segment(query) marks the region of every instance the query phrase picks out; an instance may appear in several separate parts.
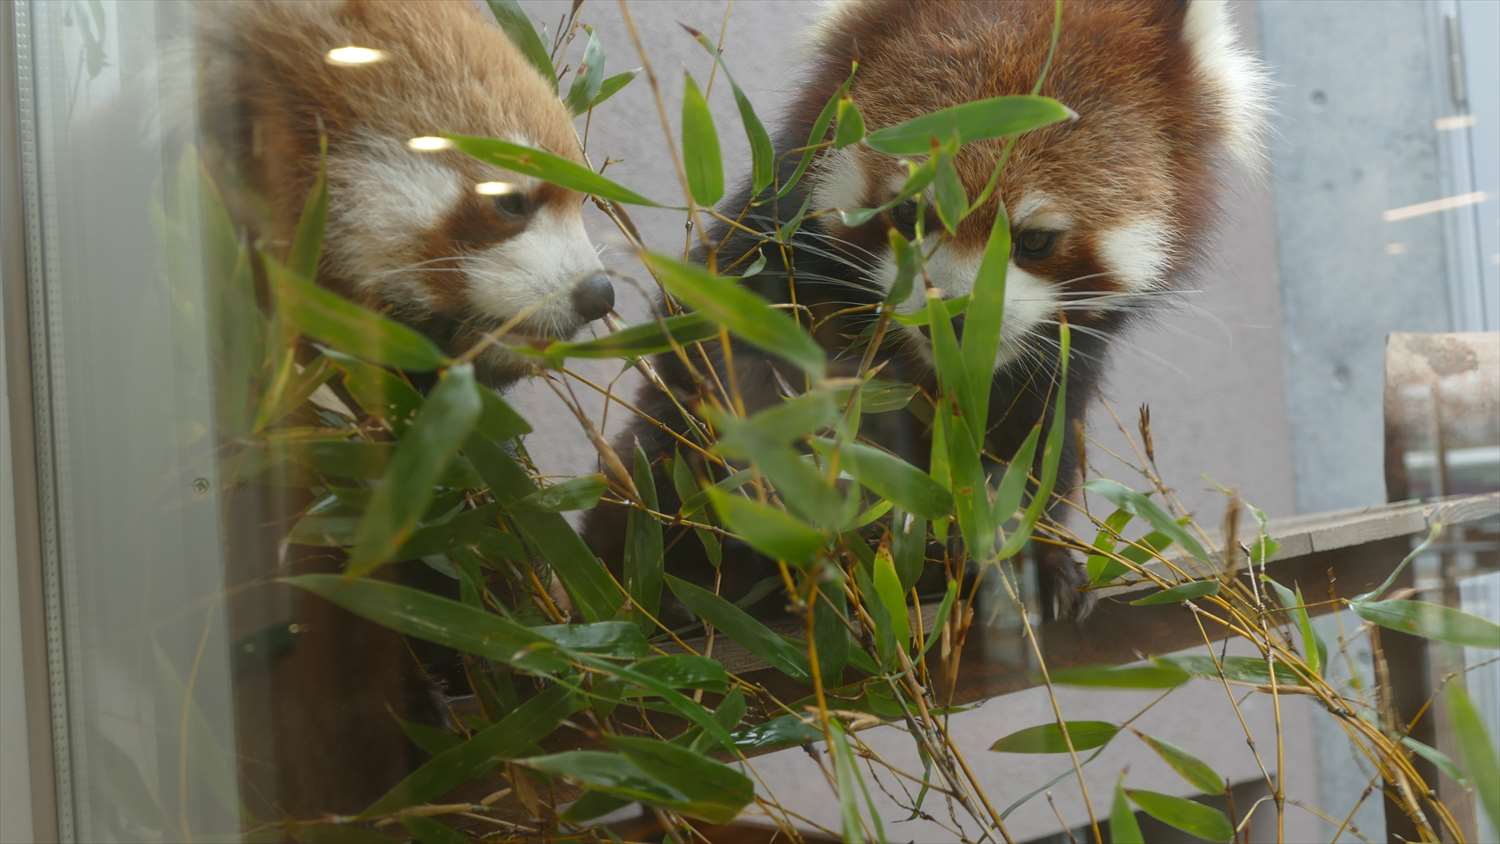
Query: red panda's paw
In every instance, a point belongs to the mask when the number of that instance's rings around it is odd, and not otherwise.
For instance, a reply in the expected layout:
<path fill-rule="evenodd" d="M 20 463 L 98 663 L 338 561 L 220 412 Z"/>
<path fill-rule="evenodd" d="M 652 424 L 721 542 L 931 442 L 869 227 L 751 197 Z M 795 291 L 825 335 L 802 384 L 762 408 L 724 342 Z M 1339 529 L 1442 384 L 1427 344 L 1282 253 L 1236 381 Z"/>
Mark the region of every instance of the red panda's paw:
<path fill-rule="evenodd" d="M 1092 610 L 1096 602 L 1095 592 L 1083 590 L 1087 583 L 1087 570 L 1067 549 L 1051 546 L 1040 546 L 1036 553 L 1038 572 L 1039 596 L 1044 620 L 1068 620 L 1083 621 Z"/>

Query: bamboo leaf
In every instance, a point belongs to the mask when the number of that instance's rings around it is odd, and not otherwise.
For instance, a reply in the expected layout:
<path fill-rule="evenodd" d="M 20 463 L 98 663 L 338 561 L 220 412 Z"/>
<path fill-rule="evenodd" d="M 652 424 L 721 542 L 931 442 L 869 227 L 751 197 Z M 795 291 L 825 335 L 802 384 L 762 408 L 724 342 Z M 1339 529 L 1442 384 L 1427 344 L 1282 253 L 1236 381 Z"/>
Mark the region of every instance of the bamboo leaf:
<path fill-rule="evenodd" d="M 601 562 L 597 559 L 564 516 L 553 513 L 533 512 L 513 520 L 513 524 L 526 541 L 558 576 L 577 608 L 586 620 L 596 622 L 611 618 L 622 602 L 624 596 Z"/>
<path fill-rule="evenodd" d="M 847 600 L 841 585 L 835 581 L 826 581 L 818 583 L 818 600 L 814 608 L 814 626 L 813 635 L 822 679 L 825 684 L 837 684 L 848 661 L 850 649 L 850 636 L 844 620 L 847 615 Z"/>
<path fill-rule="evenodd" d="M 1031 430 L 1012 458 L 997 488 L 994 504 L 995 519 L 1002 522 L 1011 518 L 1019 510 L 1030 473 L 1035 463 L 1035 453 L 1041 432 L 1041 424 L 1036 424 Z"/>
<path fill-rule="evenodd" d="M 1016 95 L 977 100 L 937 111 L 869 133 L 867 144 L 877 151 L 893 155 L 918 155 L 927 153 L 934 142 L 940 142 L 956 136 L 960 144 L 1024 132 L 1064 120 L 1074 116 L 1069 109 L 1051 98 L 1027 95 Z"/>
<path fill-rule="evenodd" d="M 876 552 L 873 573 L 873 583 L 876 595 L 886 610 L 895 639 L 895 646 L 903 650 L 908 647 L 911 636 L 909 615 L 903 591 L 888 548 L 883 547 Z"/>
<path fill-rule="evenodd" d="M 822 533 L 782 510 L 771 507 L 740 495 L 721 492 L 714 488 L 709 488 L 708 494 L 716 512 L 727 528 L 743 538 L 754 548 L 772 557 L 800 567 L 807 566 L 827 542 Z"/>
<path fill-rule="evenodd" d="M 815 153 L 825 144 L 829 127 L 836 113 L 838 104 L 847 93 L 858 68 L 857 61 L 851 65 L 850 74 L 825 104 L 811 126 L 802 154 L 793 173 L 779 188 L 775 195 L 775 199 L 780 199 L 787 195 L 801 180 L 810 164 Z"/>
<path fill-rule="evenodd" d="M 690 75 L 684 73 L 684 92 L 681 115 L 681 137 L 684 165 L 690 192 L 695 202 L 702 206 L 711 207 L 723 197 L 724 181 L 719 143 L 711 112 L 702 93 Z"/>
<path fill-rule="evenodd" d="M 603 84 L 605 59 L 602 46 L 592 28 L 585 26 L 588 37 L 583 55 L 576 70 L 565 101 L 572 114 L 577 115 L 586 112 L 592 107 L 599 96 Z"/>
<path fill-rule="evenodd" d="M 1190 553 L 1195 559 L 1206 564 L 1210 563 L 1209 554 L 1198 541 L 1162 508 L 1146 496 L 1112 480 L 1106 479 L 1094 479 L 1083 485 L 1086 491 L 1102 496 L 1118 507 L 1146 519 L 1156 531 L 1160 531 Z"/>
<path fill-rule="evenodd" d="M 610 741 L 628 752 L 613 753 L 591 750 L 572 751 L 518 760 L 522 765 L 575 781 L 598 792 L 669 809 L 713 823 L 728 823 L 753 797 L 753 785 L 743 774 L 701 755 L 655 740 L 614 736 Z M 648 742 L 657 746 L 648 750 L 642 746 Z"/>
<path fill-rule="evenodd" d="M 1058 685 L 1111 688 L 1156 689 L 1174 688 L 1188 681 L 1192 676 L 1180 667 L 1168 664 L 1149 664 L 1124 667 L 1096 666 L 1053 670 L 1050 674 L 1051 683 Z"/>
<path fill-rule="evenodd" d="M 392 432 L 398 435 L 403 434 L 415 418 L 422 405 L 422 396 L 404 379 L 386 369 L 328 349 L 323 356 L 342 373 L 342 384 L 365 413 L 386 423 Z"/>
<path fill-rule="evenodd" d="M 447 365 L 450 361 L 425 336 L 408 327 L 341 297 L 297 275 L 273 260 L 266 259 L 265 267 L 277 300 L 277 310 L 302 333 L 335 348 L 366 360 L 407 370 L 428 371 Z"/>
<path fill-rule="evenodd" d="M 1434 748 L 1407 736 L 1401 738 L 1402 744 L 1415 753 L 1430 762 L 1446 775 L 1465 787 L 1469 786 L 1468 778 L 1451 758 Z"/>
<path fill-rule="evenodd" d="M 1265 658 L 1229 656 L 1220 660 L 1224 675 L 1229 681 L 1266 685 L 1271 682 Z M 1196 676 L 1218 678 L 1219 674 L 1212 657 L 1197 655 L 1180 655 L 1153 658 L 1153 662 L 1159 665 L 1172 665 Z M 1302 678 L 1288 666 L 1278 662 L 1274 665 L 1277 683 L 1282 686 L 1303 684 Z"/>
<path fill-rule="evenodd" d="M 1209 581 L 1195 581 L 1186 583 L 1163 590 L 1129 602 L 1133 606 L 1149 606 L 1175 603 L 1218 594 L 1220 587 L 1219 581 L 1214 580 Z"/>
<path fill-rule="evenodd" d="M 757 753 L 790 745 L 811 743 L 822 738 L 822 732 L 798 715 L 782 715 L 764 722 L 737 730 L 733 733 L 735 747 L 746 754 Z"/>
<path fill-rule="evenodd" d="M 653 625 L 647 615 L 654 617 L 659 613 L 663 568 L 663 536 L 661 523 L 646 513 L 633 508 L 628 512 L 623 557 L 623 573 L 626 589 L 632 600 L 642 614 L 638 621 L 644 631 Z M 634 455 L 633 479 L 645 505 L 654 511 L 659 508 L 659 500 L 649 459 L 638 443 Z"/>
<path fill-rule="evenodd" d="M 1037 521 L 1050 505 L 1060 463 L 1064 431 L 1067 427 L 1066 412 L 1066 399 L 1071 349 L 1071 330 L 1065 322 L 1059 326 L 1060 351 L 1059 355 L 1060 365 L 1052 416 L 1048 428 L 1042 459 L 1041 473 L 1037 489 L 1015 529 L 1006 539 L 999 552 L 999 559 L 1005 559 L 1019 552 L 1028 540 Z"/>
<path fill-rule="evenodd" d="M 311 592 L 353 613 L 397 632 L 534 672 L 546 674 L 567 667 L 567 655 L 552 641 L 534 631 L 500 616 L 419 590 L 384 581 L 335 575 L 301 575 L 282 579 L 285 583 Z"/>
<path fill-rule="evenodd" d="M 880 449 L 855 442 L 848 442 L 839 447 L 839 465 L 882 499 L 888 499 L 904 510 L 925 518 L 938 518 L 952 513 L 953 501 L 949 492 L 923 472 L 900 458 Z M 832 453 L 835 443 L 826 437 L 813 440 L 814 447 L 826 457 Z"/>
<path fill-rule="evenodd" d="M 1428 602 L 1396 599 L 1377 601 L 1354 601 L 1349 605 L 1355 613 L 1365 620 L 1383 627 L 1423 638 L 1476 648 L 1500 649 L 1500 626 L 1486 619 L 1452 608 Z"/>
<path fill-rule="evenodd" d="M 391 559 L 415 526 L 430 502 L 441 474 L 475 426 L 481 413 L 481 400 L 471 366 L 463 365 L 448 369 L 399 444 L 383 478 L 374 490 L 359 528 L 346 570 L 351 577 L 367 574 Z"/>
<path fill-rule="evenodd" d="M 567 718 L 582 707 L 582 699 L 563 686 L 555 685 L 544 690 L 498 721 L 459 744 L 433 757 L 405 778 L 363 812 L 364 817 L 386 814 L 436 799 L 460 785 L 483 776 L 505 760 L 516 758 L 529 751 Z"/>
<path fill-rule="evenodd" d="M 299 278 L 317 279 L 328 207 L 328 195 L 326 181 L 326 138 L 320 138 L 320 154 L 318 170 L 295 229 L 292 244 L 286 258 L 285 267 Z"/>
<path fill-rule="evenodd" d="M 1227 789 L 1226 780 L 1208 765 L 1188 752 L 1166 741 L 1141 733 L 1137 734 L 1170 766 L 1187 782 L 1203 794 L 1214 795 L 1224 794 Z"/>
<path fill-rule="evenodd" d="M 846 844 L 863 844 L 865 830 L 858 802 L 859 793 L 863 792 L 866 801 L 870 808 L 870 819 L 878 841 L 884 841 L 885 837 L 881 822 L 867 791 L 842 726 L 838 721 L 829 720 L 830 746 L 835 765 L 835 779 L 838 789 L 843 837 Z"/>
<path fill-rule="evenodd" d="M 1194 801 L 1150 791 L 1128 789 L 1127 795 L 1149 815 L 1166 824 L 1203 840 L 1219 842 L 1231 842 L 1234 836 L 1234 829 L 1222 812 Z"/>
<path fill-rule="evenodd" d="M 752 156 L 752 197 L 759 195 L 774 180 L 775 156 L 773 143 L 748 98 L 734 80 L 714 43 L 699 31 L 688 29 L 697 42 L 714 57 L 729 83 L 739 112 Z"/>
<path fill-rule="evenodd" d="M 597 93 L 588 105 L 588 109 L 595 109 L 625 87 L 641 72 L 640 67 L 613 75 L 603 80 Z"/>
<path fill-rule="evenodd" d="M 717 335 L 719 327 L 699 313 L 688 313 L 631 326 L 595 339 L 576 342 L 554 342 L 539 350 L 533 350 L 528 347 L 516 347 L 516 351 L 558 361 L 571 358 L 620 358 L 631 359 L 669 351 L 676 345 L 686 345 L 708 339 Z"/>
<path fill-rule="evenodd" d="M 655 679 L 673 688 L 702 689 L 723 694 L 728 688 L 728 677 L 723 665 L 714 659 L 692 654 L 671 654 L 653 657 L 636 662 L 631 666 L 634 671 Z"/>
<path fill-rule="evenodd" d="M 518 0 L 486 0 L 497 22 L 530 63 L 550 86 L 556 87 L 556 73 L 552 65 L 547 48 L 520 6 Z"/>
<path fill-rule="evenodd" d="M 589 509 L 594 507 L 607 487 L 603 474 L 595 473 L 572 478 L 540 489 L 518 502 L 519 506 L 535 510 L 556 513 Z"/>
<path fill-rule="evenodd" d="M 933 205 L 944 228 L 951 234 L 955 234 L 968 209 L 968 199 L 963 185 L 958 175 L 951 156 L 939 155 L 934 183 Z M 997 220 L 1005 215 L 997 213 Z M 988 368 L 992 370 L 993 363 Z"/>
<path fill-rule="evenodd" d="M 972 428 L 977 431 L 987 431 L 990 389 L 1001 348 L 1007 270 L 1011 252 L 1010 223 L 1002 203 L 995 203 L 996 215 L 989 233 L 966 311 L 962 356 L 969 383 L 968 388 L 972 403 L 966 410 Z M 960 183 L 958 199 L 964 199 Z M 938 179 L 940 197 L 942 181 Z"/>
<path fill-rule="evenodd" d="M 808 680 L 810 676 L 805 651 L 791 643 L 742 610 L 715 594 L 671 575 L 666 575 L 665 580 L 672 593 L 696 616 L 771 665 L 794 679 Z"/>
<path fill-rule="evenodd" d="M 924 656 L 940 640 L 942 629 L 946 624 L 957 596 L 959 585 L 957 580 L 949 580 L 944 596 L 934 617 L 932 629 L 926 632 L 927 642 L 924 648 Z"/>
<path fill-rule="evenodd" d="M 1323 666 L 1327 664 L 1327 647 L 1315 633 L 1299 587 L 1293 592 L 1267 576 L 1262 575 L 1262 580 L 1273 588 L 1284 608 L 1288 610 L 1296 622 L 1302 637 L 1304 660 L 1313 674 L 1321 676 Z"/>
<path fill-rule="evenodd" d="M 765 300 L 732 280 L 712 275 L 701 267 L 653 253 L 647 253 L 644 260 L 663 285 L 671 294 L 749 343 L 795 364 L 814 376 L 821 376 L 825 367 L 823 351 L 813 339 L 787 315 L 771 308 Z"/>
<path fill-rule="evenodd" d="M 1049 753 L 1066 753 L 1068 749 L 1062 730 L 1056 722 L 1030 727 L 1005 736 L 991 745 L 990 750 L 996 752 L 1044 754 Z M 1067 722 L 1067 735 L 1072 741 L 1074 751 L 1089 749 L 1105 745 L 1120 731 L 1118 726 L 1108 722 L 1083 720 Z"/>
<path fill-rule="evenodd" d="M 612 200 L 623 204 L 663 207 L 658 203 L 597 173 L 586 166 L 546 151 L 497 139 L 457 135 L 446 135 L 456 148 L 483 162 L 607 200 Z"/>
<path fill-rule="evenodd" d="M 852 99 L 844 97 L 839 100 L 836 111 L 835 124 L 835 136 L 833 142 L 833 149 L 840 149 L 862 141 L 866 133 L 865 123 L 861 111 Z"/>
<path fill-rule="evenodd" d="M 1115 786 L 1109 826 L 1111 844 L 1144 844 L 1144 839 L 1137 820 L 1127 801 L 1123 785 L 1123 774 Z"/>
<path fill-rule="evenodd" d="M 883 302 L 890 304 L 899 304 L 905 302 L 910 295 L 914 281 L 920 269 L 922 256 L 920 250 L 915 247 L 896 228 L 887 229 L 887 234 L 891 257 L 896 268 L 896 274 L 890 285 Z"/>

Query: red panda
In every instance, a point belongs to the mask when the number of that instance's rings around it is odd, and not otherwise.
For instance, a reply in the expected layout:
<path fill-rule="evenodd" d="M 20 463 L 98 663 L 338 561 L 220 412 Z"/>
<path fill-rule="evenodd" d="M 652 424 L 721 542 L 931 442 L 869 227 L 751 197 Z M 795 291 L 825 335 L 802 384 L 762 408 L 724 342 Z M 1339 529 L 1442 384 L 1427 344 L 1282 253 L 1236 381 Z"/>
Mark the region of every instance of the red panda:
<path fill-rule="evenodd" d="M 580 162 L 583 158 L 569 114 L 552 87 L 472 0 L 233 0 L 199 5 L 195 45 L 202 130 L 270 211 L 261 236 L 287 242 L 318 169 L 321 137 L 326 137 L 329 207 L 319 281 L 352 298 L 405 320 L 457 354 L 508 322 L 508 339 L 562 339 L 613 308 L 614 290 L 583 227 L 580 193 L 487 165 L 449 148 L 438 135 L 452 133 L 507 139 Z M 493 344 L 478 360 L 480 377 L 493 386 L 504 386 L 526 371 L 520 358 Z"/>
<path fill-rule="evenodd" d="M 1207 248 L 1224 163 L 1257 164 L 1268 83 L 1261 65 L 1238 44 L 1225 4 L 1213 0 L 1073 0 L 1065 4 L 1057 50 L 1041 91 L 1075 110 L 1078 118 L 1019 136 L 993 196 L 937 247 L 926 264 L 926 282 L 947 298 L 969 293 L 1000 201 L 1011 221 L 1013 250 L 1008 270 L 1001 350 L 995 363 L 986 451 L 1008 461 L 1033 425 L 1050 415 L 1045 398 L 1058 370 L 1059 321 L 1066 318 L 1074 333 L 1066 419 L 1083 420 L 1112 340 L 1130 319 L 1149 311 Z M 873 130 L 971 100 L 1030 92 L 1047 59 L 1055 6 L 1046 0 L 923 2 L 919 0 L 845 0 L 832 4 L 811 38 L 814 58 L 775 138 L 778 153 L 803 147 L 817 115 L 858 62 L 848 94 Z M 880 301 L 896 273 L 886 229 L 913 231 L 917 204 L 911 201 L 862 225 L 846 226 L 832 210 L 877 207 L 896 197 L 905 175 L 902 162 L 860 144 L 818 154 L 805 182 L 780 199 L 753 207 L 744 219 L 753 232 L 720 225 L 708 237 L 723 261 L 763 247 L 763 235 L 812 200 L 788 263 L 775 248 L 763 250 L 768 266 L 747 282 L 772 301 L 794 301 L 822 314 Z M 1048 614 L 1078 615 L 1089 606 L 1081 567 L 1063 551 L 1039 550 L 1043 607 Z M 862 434 L 919 465 L 926 465 L 930 439 L 925 427 L 906 413 L 868 417 Z M 884 377 L 897 376 L 933 388 L 929 341 L 918 328 L 899 327 L 886 345 Z M 781 401 L 776 360 L 736 344 L 734 354 L 739 386 L 751 411 Z M 999 139 L 967 144 L 957 155 L 956 169 L 969 198 L 979 196 L 1007 144 Z M 732 559 L 727 549 L 718 572 L 725 595 L 735 598 L 775 570 L 746 551 Z M 602 507 L 591 514 L 585 533 L 603 559 L 615 566 L 621 554 L 622 514 Z M 836 362 L 859 360 L 848 352 L 870 316 L 834 317 L 819 337 Z M 675 543 L 667 568 L 682 576 L 712 582 L 714 570 L 692 540 Z M 638 441 L 655 459 L 673 454 L 673 440 L 639 419 L 620 436 L 619 447 L 632 450 Z M 689 372 L 670 355 L 656 361 L 664 379 L 685 403 L 705 398 Z M 636 404 L 657 421 L 679 419 L 673 401 L 648 385 Z M 1068 435 L 1058 486 L 1060 495 L 1077 480 L 1076 440 Z M 753 198 L 745 188 L 726 208 L 734 218 Z M 924 284 L 917 284 L 904 310 L 925 300 Z M 799 156 L 789 155 L 780 176 L 788 179 Z M 665 476 L 656 489 L 671 500 L 672 482 Z M 933 216 L 925 227 L 929 238 L 942 229 Z"/>

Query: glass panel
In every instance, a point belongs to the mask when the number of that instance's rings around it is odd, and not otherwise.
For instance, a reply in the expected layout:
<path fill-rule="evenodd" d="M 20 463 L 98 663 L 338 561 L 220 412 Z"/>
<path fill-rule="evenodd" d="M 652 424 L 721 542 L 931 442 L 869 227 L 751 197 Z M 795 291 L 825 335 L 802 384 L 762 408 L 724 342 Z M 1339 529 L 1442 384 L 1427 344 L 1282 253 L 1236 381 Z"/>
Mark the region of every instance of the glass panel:
<path fill-rule="evenodd" d="M 1494 9 L 1473 3 L 1167 2 L 968 3 L 853 2 L 825 18 L 808 2 L 583 4 L 565 0 L 202 3 L 22 0 L 15 10 L 45 560 L 62 836 L 81 841 L 659 838 L 692 825 L 700 838 L 1040 840 L 1137 814 L 1155 842 L 1186 826 L 1212 840 L 1231 824 L 1291 840 L 1394 836 L 1486 840 L 1486 808 L 1452 774 L 1479 771 L 1500 724 L 1495 645 L 1500 382 L 1496 287 Z"/>

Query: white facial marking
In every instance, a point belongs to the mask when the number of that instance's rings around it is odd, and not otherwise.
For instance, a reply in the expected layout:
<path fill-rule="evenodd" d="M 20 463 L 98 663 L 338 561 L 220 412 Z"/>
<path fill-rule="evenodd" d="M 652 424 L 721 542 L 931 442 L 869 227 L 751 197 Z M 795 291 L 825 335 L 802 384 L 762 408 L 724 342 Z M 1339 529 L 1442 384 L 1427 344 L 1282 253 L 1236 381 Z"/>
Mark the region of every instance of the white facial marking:
<path fill-rule="evenodd" d="M 865 172 L 852 147 L 845 147 L 821 155 L 811 178 L 814 210 L 832 209 L 836 208 L 849 209 L 860 207 L 863 203 L 867 185 Z"/>
<path fill-rule="evenodd" d="M 415 272 L 397 272 L 410 260 L 405 255 L 414 234 L 438 225 L 465 189 L 456 173 L 423 154 L 412 152 L 401 141 L 365 139 L 344 155 L 331 155 L 328 161 L 329 216 L 325 241 L 329 259 L 361 287 L 377 289 L 389 301 L 423 307 L 427 294 Z"/>
<path fill-rule="evenodd" d="M 1227 3 L 1222 0 L 1192 0 L 1186 12 L 1184 33 L 1199 72 L 1216 91 L 1221 113 L 1226 123 L 1225 147 L 1242 165 L 1255 168 L 1263 164 L 1263 138 L 1269 107 L 1269 77 L 1262 63 L 1238 43 Z"/>
<path fill-rule="evenodd" d="M 548 206 L 539 210 L 521 233 L 463 260 L 469 297 L 477 310 L 495 319 L 504 320 L 523 315 L 531 325 L 550 333 L 570 334 L 579 323 L 570 298 L 573 287 L 588 274 L 603 270 L 597 254 L 583 227 L 581 215 L 574 209 L 561 210 Z"/>
<path fill-rule="evenodd" d="M 1073 223 L 1071 216 L 1055 208 L 1054 201 L 1050 195 L 1034 191 L 1026 193 L 1017 204 L 1012 217 L 1012 226 L 1016 229 L 1036 229 L 1050 231 L 1065 231 L 1071 228 Z"/>
<path fill-rule="evenodd" d="M 995 364 L 997 370 L 1019 357 L 1024 351 L 1027 336 L 1056 313 L 1058 302 L 1053 285 L 1047 280 L 1027 272 L 1011 262 L 1007 268 L 1004 317 L 1001 334 L 1001 344 Z M 928 278 L 945 299 L 971 293 L 983 255 L 979 251 L 961 252 L 944 243 L 928 260 L 925 267 Z M 897 310 L 908 312 L 925 307 L 926 293 L 919 278 L 908 298 Z M 888 288 L 896 273 L 894 262 L 887 255 L 875 270 L 875 278 L 884 287 Z M 916 327 L 902 326 L 914 338 L 916 348 L 926 349 L 927 341 Z"/>
<path fill-rule="evenodd" d="M 1170 243 L 1167 226 L 1161 219 L 1152 217 L 1105 230 L 1099 238 L 1100 258 L 1108 270 L 1118 279 L 1128 292 L 1139 292 L 1150 289 L 1161 281 L 1168 261 Z"/>

